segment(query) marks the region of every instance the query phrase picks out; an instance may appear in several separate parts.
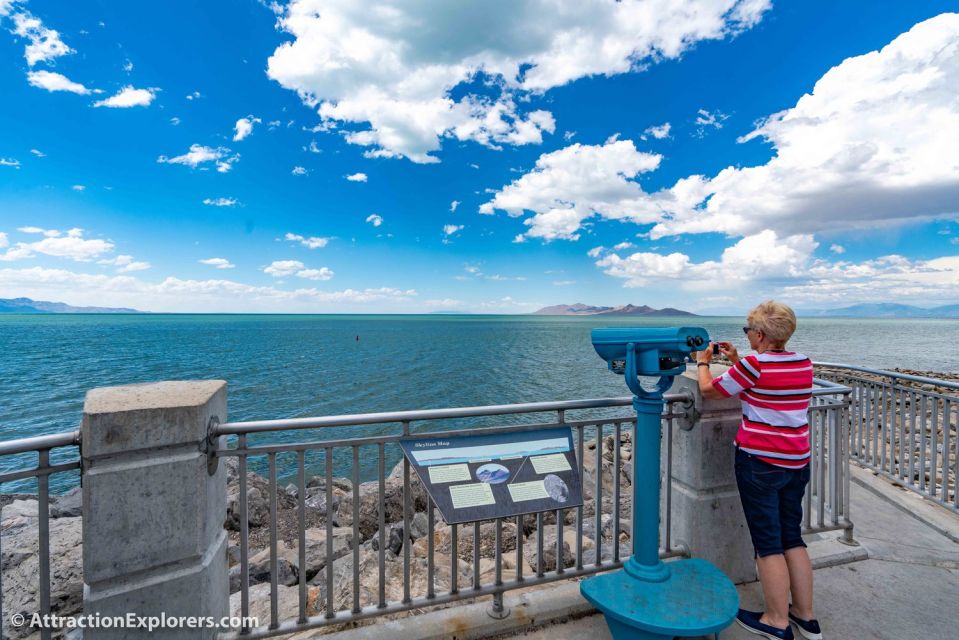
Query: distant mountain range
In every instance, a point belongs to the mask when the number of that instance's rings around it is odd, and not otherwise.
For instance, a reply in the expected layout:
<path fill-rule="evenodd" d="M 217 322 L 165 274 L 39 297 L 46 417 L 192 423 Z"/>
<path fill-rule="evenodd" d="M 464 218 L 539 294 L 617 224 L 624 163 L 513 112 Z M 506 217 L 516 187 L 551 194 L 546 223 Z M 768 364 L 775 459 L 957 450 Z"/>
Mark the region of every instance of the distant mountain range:
<path fill-rule="evenodd" d="M 145 313 L 134 309 L 124 308 L 90 307 L 75 307 L 61 302 L 37 301 L 27 298 L 17 298 L 13 299 L 0 299 L 0 313 L 25 313 L 48 314 L 89 313 Z"/>
<path fill-rule="evenodd" d="M 799 311 L 798 314 L 802 316 L 847 317 L 903 318 L 959 318 L 959 304 L 948 305 L 929 308 L 921 308 L 916 306 L 893 303 L 864 303 L 836 309 Z"/>
<path fill-rule="evenodd" d="M 661 309 L 656 309 L 646 305 L 639 306 L 628 304 L 619 307 L 591 306 L 580 303 L 569 305 L 557 305 L 545 307 L 535 312 L 534 315 L 563 315 L 586 316 L 639 316 L 646 317 L 669 316 L 696 316 L 693 313 L 669 307 Z"/>

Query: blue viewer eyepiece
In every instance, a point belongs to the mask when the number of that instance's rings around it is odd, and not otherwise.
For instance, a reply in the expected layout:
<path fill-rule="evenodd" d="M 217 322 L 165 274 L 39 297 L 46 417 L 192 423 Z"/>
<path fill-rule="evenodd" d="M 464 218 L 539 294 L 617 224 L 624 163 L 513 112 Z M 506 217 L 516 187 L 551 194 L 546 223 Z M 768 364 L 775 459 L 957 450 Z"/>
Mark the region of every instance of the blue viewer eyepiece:
<path fill-rule="evenodd" d="M 592 343 L 596 351 L 607 363 L 609 369 L 615 373 L 625 375 L 627 384 L 636 396 L 648 395 L 639 386 L 636 376 L 654 376 L 671 378 L 684 372 L 686 358 L 691 352 L 702 350 L 709 343 L 709 337 L 705 329 L 694 327 L 645 327 L 641 328 L 598 328 L 591 331 Z M 663 382 L 664 388 L 668 388 L 668 382 Z"/>

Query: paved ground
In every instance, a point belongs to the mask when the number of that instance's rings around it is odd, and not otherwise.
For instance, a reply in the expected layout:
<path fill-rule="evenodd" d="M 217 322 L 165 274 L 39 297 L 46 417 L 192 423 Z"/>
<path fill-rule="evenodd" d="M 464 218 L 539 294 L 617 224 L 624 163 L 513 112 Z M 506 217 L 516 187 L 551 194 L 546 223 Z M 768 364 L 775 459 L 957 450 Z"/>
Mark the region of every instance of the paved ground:
<path fill-rule="evenodd" d="M 931 503 L 864 470 L 853 467 L 851 490 L 852 518 L 856 525 L 855 536 L 863 545 L 855 549 L 835 542 L 836 533 L 820 534 L 811 547 L 815 569 L 815 607 L 827 640 L 959 640 L 959 515 Z M 428 612 L 411 618 L 383 620 L 331 636 L 307 632 L 290 640 L 330 638 L 341 640 L 485 640 L 521 638 L 525 640 L 611 640 L 603 617 L 596 614 L 579 594 L 579 583 L 565 581 L 507 594 L 504 600 L 512 615 L 501 621 L 487 616 L 489 600 Z M 741 606 L 758 610 L 764 608 L 758 582 L 739 587 Z M 752 640 L 757 637 L 734 625 L 721 634 L 722 640 Z M 568 622 L 550 624 L 554 619 Z"/>
<path fill-rule="evenodd" d="M 863 487 L 853 484 L 851 488 L 856 537 L 868 550 L 869 560 L 815 570 L 816 612 L 824 629 L 824 638 L 840 640 L 956 640 L 959 636 L 959 543 L 954 539 L 959 527 L 959 518 L 942 510 L 948 528 L 950 518 L 955 518 L 951 536 L 936 530 Z M 578 620 L 504 637 L 532 640 L 550 640 L 571 639 L 608 640 L 610 636 L 601 615 L 594 615 Z M 758 582 L 740 586 L 740 600 L 744 608 L 762 609 L 762 597 Z M 757 637 L 734 625 L 721 634 L 722 640 L 750 640 Z"/>

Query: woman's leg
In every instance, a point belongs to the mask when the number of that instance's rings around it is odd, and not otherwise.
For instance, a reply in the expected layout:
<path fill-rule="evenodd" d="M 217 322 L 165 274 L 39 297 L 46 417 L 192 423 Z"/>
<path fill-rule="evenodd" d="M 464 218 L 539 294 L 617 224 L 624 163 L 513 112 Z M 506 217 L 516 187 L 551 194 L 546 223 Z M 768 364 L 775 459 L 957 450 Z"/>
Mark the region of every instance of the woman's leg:
<path fill-rule="evenodd" d="M 800 618 L 806 620 L 813 620 L 813 577 L 811 563 L 801 533 L 803 510 L 802 500 L 809 477 L 810 470 L 808 466 L 803 469 L 790 472 L 792 476 L 790 480 L 780 493 L 779 511 L 785 562 L 788 568 L 793 613 Z"/>
<path fill-rule="evenodd" d="M 783 554 L 773 554 L 757 558 L 757 567 L 765 601 L 765 611 L 760 620 L 765 624 L 780 628 L 789 627 L 788 612 L 791 577 L 790 569 Z"/>
<path fill-rule="evenodd" d="M 806 547 L 799 546 L 785 551 L 785 562 L 788 567 L 789 581 L 789 588 L 792 595 L 792 611 L 795 615 L 804 620 L 814 620 L 813 609 L 813 576 L 811 564 Z"/>

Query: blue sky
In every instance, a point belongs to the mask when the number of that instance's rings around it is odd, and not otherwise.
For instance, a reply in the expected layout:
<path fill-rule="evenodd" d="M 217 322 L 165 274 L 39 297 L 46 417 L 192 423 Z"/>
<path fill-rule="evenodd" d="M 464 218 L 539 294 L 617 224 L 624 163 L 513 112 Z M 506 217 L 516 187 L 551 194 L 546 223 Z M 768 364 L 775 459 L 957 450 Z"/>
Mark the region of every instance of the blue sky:
<path fill-rule="evenodd" d="M 81 305 L 128 306 L 151 311 L 306 312 L 527 312 L 556 303 L 668 305 L 704 313 L 738 313 L 771 296 L 808 310 L 887 300 L 929 306 L 959 302 L 959 17 L 956 2 L 768 2 L 764 0 L 609 2 L 360 3 L 313 0 L 166 3 L 162 12 L 140 2 L 0 2 L 0 297 L 24 296 Z"/>

